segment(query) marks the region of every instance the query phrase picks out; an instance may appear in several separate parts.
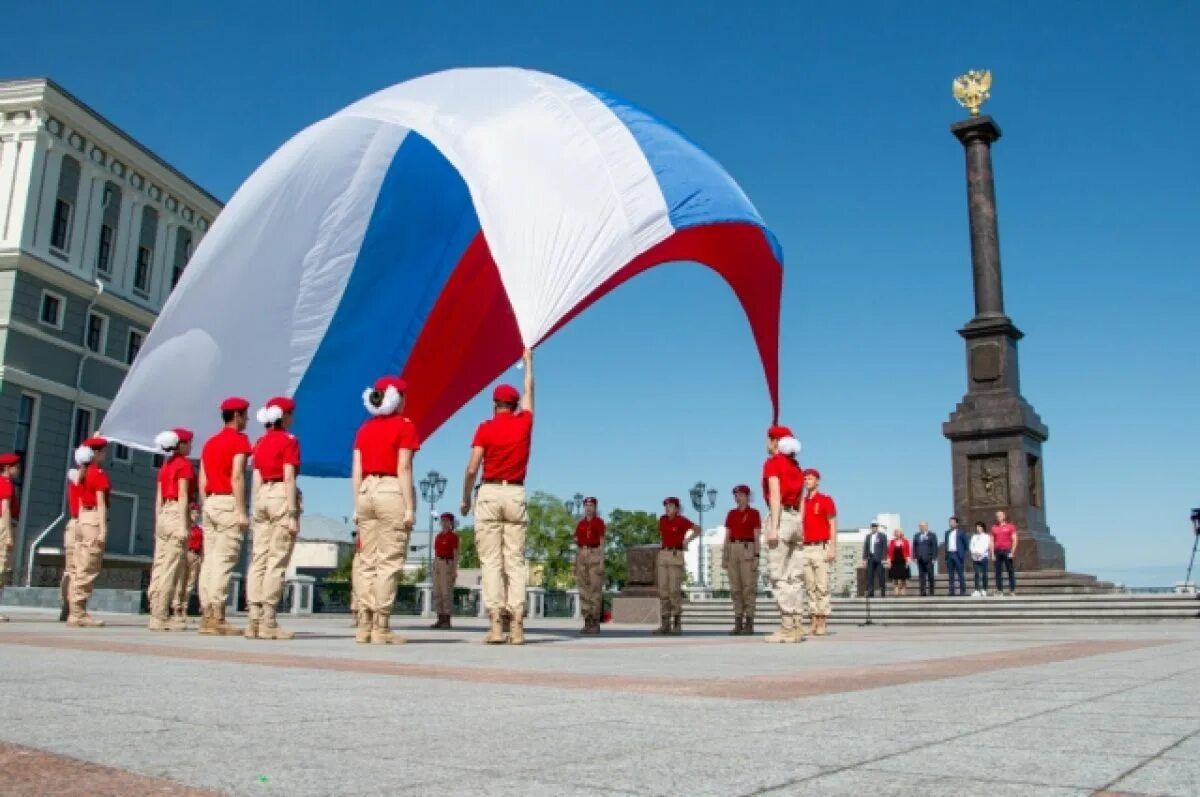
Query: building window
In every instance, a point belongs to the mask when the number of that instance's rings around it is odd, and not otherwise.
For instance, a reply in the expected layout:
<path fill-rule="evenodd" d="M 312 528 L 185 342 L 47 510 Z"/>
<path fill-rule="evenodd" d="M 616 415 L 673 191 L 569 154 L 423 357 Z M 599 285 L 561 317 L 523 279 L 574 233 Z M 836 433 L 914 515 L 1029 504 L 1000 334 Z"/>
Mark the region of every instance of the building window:
<path fill-rule="evenodd" d="M 187 229 L 180 227 L 176 233 L 174 259 L 171 285 L 173 289 L 180 280 L 192 253 L 192 239 L 191 234 Z"/>
<path fill-rule="evenodd" d="M 89 312 L 86 336 L 86 345 L 89 350 L 95 353 L 103 354 L 104 352 L 107 334 L 108 318 L 101 313 Z"/>
<path fill-rule="evenodd" d="M 119 444 L 114 444 L 113 451 L 113 457 L 114 461 L 119 462 L 126 463 L 130 462 L 131 456 L 130 449 L 126 446 Z"/>
<path fill-rule="evenodd" d="M 153 467 L 156 469 L 160 469 L 165 462 L 165 456 L 161 454 L 154 454 L 153 457 Z"/>
<path fill-rule="evenodd" d="M 144 334 L 130 329 L 127 346 L 126 359 L 127 364 L 132 364 L 140 351 L 144 338 Z"/>
<path fill-rule="evenodd" d="M 61 330 L 63 325 L 63 318 L 65 303 L 64 297 L 44 290 L 41 297 L 41 304 L 39 314 L 39 319 L 41 323 Z"/>
<path fill-rule="evenodd" d="M 106 224 L 102 224 L 100 229 L 99 244 L 97 256 L 97 271 L 102 275 L 111 275 L 111 270 L 112 250 L 115 233 L 114 229 Z"/>
<path fill-rule="evenodd" d="M 28 463 L 28 453 L 32 443 L 34 422 L 37 404 L 37 400 L 34 396 L 27 394 L 21 394 L 14 431 L 13 452 L 20 457 L 23 466 Z M 23 467 L 20 475 L 12 481 L 19 492 L 24 477 L 24 466 Z"/>
<path fill-rule="evenodd" d="M 69 250 L 71 226 L 73 208 L 70 202 L 62 199 L 57 199 L 55 205 L 51 236 L 51 247 L 65 253 Z"/>
<path fill-rule="evenodd" d="M 73 441 L 72 450 L 79 447 L 83 442 L 91 436 L 92 414 L 90 410 L 82 408 L 77 408 L 75 414 L 72 439 Z"/>
<path fill-rule="evenodd" d="M 145 246 L 139 246 L 137 256 L 134 279 L 134 289 L 144 294 L 149 293 L 150 275 L 151 265 L 153 254 L 152 250 Z"/>

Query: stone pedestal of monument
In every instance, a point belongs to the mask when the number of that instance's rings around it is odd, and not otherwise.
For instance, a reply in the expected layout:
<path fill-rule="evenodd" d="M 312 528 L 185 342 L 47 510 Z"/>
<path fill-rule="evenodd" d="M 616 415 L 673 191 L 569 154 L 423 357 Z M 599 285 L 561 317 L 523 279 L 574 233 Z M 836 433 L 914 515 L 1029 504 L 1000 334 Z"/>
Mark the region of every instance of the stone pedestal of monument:
<path fill-rule="evenodd" d="M 612 620 L 617 623 L 656 624 L 660 622 L 660 606 L 656 583 L 656 560 L 660 545 L 633 546 L 627 550 L 627 581 L 625 587 L 612 601 Z"/>
<path fill-rule="evenodd" d="M 1065 551 L 1047 528 L 1042 463 L 1042 445 L 1048 438 L 1048 428 L 1021 394 L 1017 343 L 1023 336 L 1004 311 L 991 145 L 1000 138 L 1000 129 L 989 116 L 977 116 L 952 125 L 951 130 L 965 149 L 975 315 L 959 332 L 966 344 L 967 391 L 942 429 L 951 444 L 955 513 L 969 532 L 977 520 L 991 527 L 997 510 L 1003 510 L 1019 532 L 1016 561 L 1017 570 L 1065 570 Z"/>

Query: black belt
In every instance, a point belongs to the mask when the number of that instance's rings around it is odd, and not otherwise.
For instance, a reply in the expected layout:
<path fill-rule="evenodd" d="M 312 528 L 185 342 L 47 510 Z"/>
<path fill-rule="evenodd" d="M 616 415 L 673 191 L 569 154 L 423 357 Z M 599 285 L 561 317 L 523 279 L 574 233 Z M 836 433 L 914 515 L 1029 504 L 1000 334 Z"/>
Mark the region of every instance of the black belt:
<path fill-rule="evenodd" d="M 806 541 L 803 543 L 805 547 L 814 546 L 826 546 L 830 541 L 826 540 L 824 541 L 820 541 L 810 542 Z"/>
<path fill-rule="evenodd" d="M 384 478 L 398 478 L 397 473 L 375 472 L 371 472 L 369 473 L 364 473 L 363 476 L 365 478 L 373 477 Z"/>
<path fill-rule="evenodd" d="M 441 561 L 454 561 L 454 557 L 442 557 L 440 556 L 436 558 Z"/>
<path fill-rule="evenodd" d="M 782 507 L 785 511 L 800 512 L 800 505 L 786 505 Z"/>
<path fill-rule="evenodd" d="M 754 544 L 755 540 L 731 540 L 728 542 L 732 543 Z"/>
<path fill-rule="evenodd" d="M 524 480 L 510 480 L 488 479 L 483 479 L 482 483 L 486 485 L 515 486 L 524 486 Z"/>
<path fill-rule="evenodd" d="M 205 497 L 222 496 L 231 496 L 233 492 L 206 492 Z"/>
<path fill-rule="evenodd" d="M 95 511 L 98 507 L 98 505 L 89 506 L 85 506 L 81 505 L 81 511 Z"/>
<path fill-rule="evenodd" d="M 261 479 L 261 484 L 270 484 L 281 483 L 285 481 L 282 477 L 277 479 Z"/>

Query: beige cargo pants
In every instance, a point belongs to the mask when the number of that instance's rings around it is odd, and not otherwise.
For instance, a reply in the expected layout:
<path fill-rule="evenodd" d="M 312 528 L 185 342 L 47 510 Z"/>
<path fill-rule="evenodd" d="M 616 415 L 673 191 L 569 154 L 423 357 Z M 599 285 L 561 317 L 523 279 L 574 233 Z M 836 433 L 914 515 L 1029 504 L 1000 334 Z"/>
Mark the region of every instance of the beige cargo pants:
<path fill-rule="evenodd" d="M 396 477 L 367 476 L 362 480 L 356 502 L 359 534 L 362 544 L 354 562 L 360 577 L 358 581 L 361 588 L 355 590 L 360 609 L 385 617 L 390 615 L 395 599 L 397 577 L 407 558 L 409 532 L 403 528 L 407 507 L 400 480 Z"/>
<path fill-rule="evenodd" d="M 288 527 L 287 486 L 284 482 L 269 482 L 260 484 L 256 492 L 254 504 L 252 546 L 246 585 L 247 603 L 252 619 L 257 619 L 262 606 L 277 606 L 282 595 L 286 571 L 294 548 L 295 539 Z"/>
<path fill-rule="evenodd" d="M 753 618 L 755 612 L 758 575 L 758 567 L 757 544 L 751 541 L 730 541 L 724 546 L 725 564 L 729 581 L 735 616 Z"/>
<path fill-rule="evenodd" d="M 202 562 L 202 554 L 187 549 L 177 580 L 172 602 L 172 609 L 177 611 L 182 610 L 186 612 L 190 596 L 197 586 Z"/>
<path fill-rule="evenodd" d="M 525 549 L 528 520 L 525 487 L 516 485 L 482 484 L 479 490 L 475 507 L 476 531 L 476 545 L 481 564 L 483 600 L 488 613 L 507 610 L 512 617 L 524 617 L 527 577 Z"/>
<path fill-rule="evenodd" d="M 234 498 L 230 495 L 210 495 L 205 498 L 203 507 L 204 555 L 200 577 L 201 602 L 203 606 L 225 606 L 228 601 L 230 580 L 239 559 L 244 532 L 237 522 L 237 515 Z"/>
<path fill-rule="evenodd" d="M 768 571 L 772 591 L 782 615 L 791 615 L 799 618 L 803 612 L 802 580 L 803 576 L 802 567 L 803 551 L 801 517 L 798 512 L 784 509 L 781 515 L 778 545 L 773 548 L 767 547 Z"/>
<path fill-rule="evenodd" d="M 657 554 L 656 561 L 656 582 L 658 594 L 660 601 L 660 611 L 662 615 L 676 617 L 682 615 L 682 590 L 684 566 L 684 554 L 683 550 L 660 549 Z"/>
<path fill-rule="evenodd" d="M 154 558 L 148 595 L 152 617 L 164 619 L 168 616 L 174 591 L 184 559 L 188 531 L 184 523 L 185 505 L 178 501 L 164 501 L 161 505 L 156 524 Z"/>
<path fill-rule="evenodd" d="M 432 563 L 432 596 L 434 613 L 439 616 L 451 615 L 453 611 L 454 588 L 456 583 L 458 567 L 455 559 L 443 559 L 435 557 Z"/>
<path fill-rule="evenodd" d="M 86 614 L 86 607 L 101 569 L 104 546 L 107 534 L 101 523 L 100 513 L 95 509 L 81 509 L 77 526 L 77 535 L 74 553 L 72 557 L 72 572 L 70 590 L 71 615 L 77 617 Z"/>
<path fill-rule="evenodd" d="M 826 544 L 805 545 L 803 556 L 803 577 L 806 590 L 807 608 L 810 616 L 828 616 L 830 612 L 829 585 L 829 563 L 826 559 L 828 549 Z"/>
<path fill-rule="evenodd" d="M 577 549 L 574 566 L 575 570 L 576 585 L 579 591 L 580 610 L 585 618 L 601 619 L 603 607 L 604 565 L 604 548 L 600 547 L 581 547 Z"/>

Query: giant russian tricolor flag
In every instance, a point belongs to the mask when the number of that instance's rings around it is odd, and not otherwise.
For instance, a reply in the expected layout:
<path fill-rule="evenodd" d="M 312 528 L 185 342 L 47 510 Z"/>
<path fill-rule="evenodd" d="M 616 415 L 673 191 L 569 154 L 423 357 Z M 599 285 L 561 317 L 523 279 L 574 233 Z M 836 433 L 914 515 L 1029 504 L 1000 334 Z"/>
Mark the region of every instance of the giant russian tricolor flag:
<path fill-rule="evenodd" d="M 629 277 L 664 262 L 695 261 L 716 270 L 734 290 L 749 318 L 776 411 L 782 258 L 779 246 L 744 193 L 719 164 L 676 130 L 620 98 L 549 74 L 514 68 L 478 68 L 435 73 L 379 91 L 299 133 L 262 164 L 240 188 L 199 246 L 157 321 L 103 423 L 103 434 L 128 445 L 151 451 L 158 431 L 183 425 L 205 435 L 220 426 L 217 405 L 225 395 L 240 394 L 259 404 L 271 395 L 294 395 L 299 407 L 294 431 L 304 443 L 304 474 L 347 476 L 354 430 L 364 418 L 361 391 L 383 373 L 401 373 L 410 384 L 405 411 L 425 437 L 533 346 Z"/>

